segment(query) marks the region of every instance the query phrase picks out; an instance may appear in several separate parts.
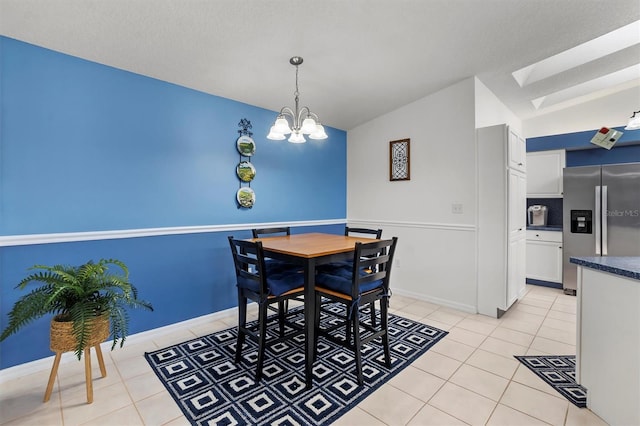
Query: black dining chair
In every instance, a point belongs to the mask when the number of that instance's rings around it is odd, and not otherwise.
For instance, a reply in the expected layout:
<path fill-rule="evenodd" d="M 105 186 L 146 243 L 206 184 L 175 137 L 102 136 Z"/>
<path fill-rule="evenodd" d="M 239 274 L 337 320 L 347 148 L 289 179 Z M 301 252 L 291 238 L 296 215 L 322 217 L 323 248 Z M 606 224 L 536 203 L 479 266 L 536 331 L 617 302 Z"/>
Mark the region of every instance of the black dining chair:
<path fill-rule="evenodd" d="M 355 236 L 358 234 L 365 235 L 371 238 L 380 239 L 382 235 L 382 229 L 373 229 L 365 228 L 351 227 L 345 226 L 345 231 L 344 236 Z"/>
<path fill-rule="evenodd" d="M 377 239 L 381 239 L 383 230 L 381 229 L 371 229 L 367 228 L 351 227 L 345 226 L 345 236 L 352 236 L 365 235 L 369 237 Z M 369 304 L 371 322 L 375 326 L 376 321 L 375 316 L 375 305 L 373 302 Z M 351 338 L 350 337 L 350 329 L 348 326 L 347 331 L 347 339 Z"/>
<path fill-rule="evenodd" d="M 344 236 L 364 236 L 371 238 L 380 239 L 382 236 L 383 229 L 377 229 L 345 226 Z M 336 274 L 336 270 L 343 269 L 350 271 L 353 265 L 352 260 L 347 260 L 345 261 L 331 263 L 327 265 L 321 265 L 319 268 L 321 272 L 332 273 Z M 369 306 L 370 316 L 372 324 L 375 326 L 376 320 L 375 304 L 372 302 Z M 351 336 L 351 329 L 347 323 L 345 332 L 347 340 L 350 340 Z"/>
<path fill-rule="evenodd" d="M 281 272 L 284 270 L 297 272 L 303 275 L 304 271 L 300 264 L 299 265 L 275 259 L 265 258 L 265 265 L 268 272 L 272 271 Z M 252 229 L 252 238 L 264 238 L 280 236 L 291 236 L 290 227 L 257 228 Z M 279 304 L 279 309 L 284 309 L 285 314 L 289 308 L 288 300 L 286 300 Z M 302 300 L 296 298 L 297 302 Z"/>
<path fill-rule="evenodd" d="M 290 227 L 275 227 L 273 228 L 258 228 L 252 229 L 252 234 L 253 238 L 264 238 L 280 236 L 287 236 L 291 235 L 290 231 Z M 267 269 L 269 270 L 273 268 L 278 269 L 293 269 L 302 271 L 302 266 L 278 260 L 266 258 L 265 260 Z"/>
<path fill-rule="evenodd" d="M 256 228 L 252 229 L 253 238 L 257 238 L 277 236 L 290 236 L 290 227 L 275 227 L 273 228 Z"/>
<path fill-rule="evenodd" d="M 256 369 L 256 381 L 261 379 L 266 345 L 276 343 L 290 339 L 304 332 L 304 327 L 287 320 L 287 315 L 284 309 L 278 309 L 278 315 L 273 317 L 278 320 L 279 332 L 278 337 L 267 339 L 267 324 L 272 319 L 267 316 L 269 306 L 276 303 L 280 304 L 291 299 L 303 297 L 304 293 L 304 274 L 287 271 L 266 271 L 264 253 L 261 241 L 254 242 L 243 240 L 238 240 L 228 237 L 234 262 L 237 285 L 238 299 L 238 333 L 235 357 L 236 364 L 241 361 L 242 351 L 246 336 L 258 343 L 258 355 Z M 249 300 L 258 303 L 258 320 L 254 326 L 247 326 L 247 304 Z M 287 331 L 287 325 L 291 330 Z"/>
<path fill-rule="evenodd" d="M 382 229 L 357 228 L 345 226 L 344 236 L 363 236 L 369 238 L 381 239 L 382 234 Z M 344 260 L 346 261 L 335 262 L 325 265 L 319 265 L 320 270 L 326 271 L 337 268 L 351 267 L 352 265 L 351 260 Z"/>
<path fill-rule="evenodd" d="M 389 349 L 388 320 L 388 300 L 390 296 L 389 286 L 392 263 L 397 243 L 397 236 L 391 239 L 368 243 L 356 243 L 353 261 L 351 269 L 337 269 L 332 272 L 319 272 L 316 277 L 315 295 L 316 313 L 314 324 L 316 338 L 322 336 L 354 351 L 358 384 L 363 385 L 362 363 L 361 354 L 363 345 L 377 338 L 381 338 L 387 367 L 391 368 L 391 361 Z M 353 343 L 347 338 L 343 339 L 333 331 L 344 326 L 343 322 L 330 321 L 330 325 L 322 329 L 321 314 L 335 315 L 329 310 L 322 308 L 322 298 L 343 304 L 347 312 L 347 324 L 353 335 Z M 380 307 L 380 325 L 360 321 L 360 306 L 365 306 L 378 302 Z M 317 351 L 317 339 L 314 343 L 314 359 Z"/>

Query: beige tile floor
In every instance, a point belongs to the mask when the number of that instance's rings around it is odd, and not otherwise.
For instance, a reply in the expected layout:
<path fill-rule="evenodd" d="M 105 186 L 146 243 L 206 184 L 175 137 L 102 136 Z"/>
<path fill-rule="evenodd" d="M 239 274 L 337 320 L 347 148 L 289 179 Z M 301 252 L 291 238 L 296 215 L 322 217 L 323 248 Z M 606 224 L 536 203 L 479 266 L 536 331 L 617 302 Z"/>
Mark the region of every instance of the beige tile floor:
<path fill-rule="evenodd" d="M 559 290 L 527 285 L 527 294 L 500 319 L 469 314 L 426 302 L 395 295 L 391 299 L 391 312 L 449 331 L 448 335 L 414 363 L 364 400 L 335 423 L 341 425 L 600 425 L 606 424 L 589 410 L 576 408 L 512 357 L 521 354 L 575 354 L 576 299 Z M 182 413 L 151 370 L 141 354 L 234 325 L 235 317 L 229 316 L 202 326 L 167 332 L 145 340 L 128 341 L 124 348 L 105 353 L 108 376 L 94 380 L 94 404 L 86 404 L 83 363 L 73 362 L 61 365 L 52 397 L 48 403 L 41 402 L 50 371 L 44 371 L 3 383 L 0 389 L 0 425 L 188 425 Z M 99 377 L 99 371 L 94 369 L 94 377 Z"/>

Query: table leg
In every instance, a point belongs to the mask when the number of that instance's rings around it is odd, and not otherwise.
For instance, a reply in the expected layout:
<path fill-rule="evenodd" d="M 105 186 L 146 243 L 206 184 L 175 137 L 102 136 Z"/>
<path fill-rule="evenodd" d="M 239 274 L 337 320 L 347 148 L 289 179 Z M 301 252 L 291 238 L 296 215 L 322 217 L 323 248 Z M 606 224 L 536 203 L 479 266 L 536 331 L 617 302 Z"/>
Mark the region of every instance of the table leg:
<path fill-rule="evenodd" d="M 305 266 L 305 283 L 304 302 L 305 334 L 305 352 L 306 366 L 305 370 L 306 390 L 311 389 L 313 380 L 313 360 L 315 337 L 314 323 L 315 319 L 315 259 L 307 259 Z"/>

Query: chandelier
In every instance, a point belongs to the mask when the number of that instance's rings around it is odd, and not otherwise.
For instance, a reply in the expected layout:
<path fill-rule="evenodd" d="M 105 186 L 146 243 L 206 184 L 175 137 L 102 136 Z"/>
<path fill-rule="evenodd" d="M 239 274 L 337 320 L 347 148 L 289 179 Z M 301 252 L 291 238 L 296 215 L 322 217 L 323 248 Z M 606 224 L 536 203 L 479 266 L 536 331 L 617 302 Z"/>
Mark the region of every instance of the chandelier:
<path fill-rule="evenodd" d="M 306 141 L 303 135 L 307 134 L 310 139 L 325 139 L 328 137 L 316 114 L 314 113 L 306 106 L 299 108 L 298 71 L 299 65 L 303 63 L 303 58 L 298 56 L 291 57 L 289 62 L 296 67 L 296 82 L 294 95 L 295 97 L 295 109 L 286 106 L 281 109 L 274 124 L 271 128 L 267 138 L 273 140 L 281 140 L 285 139 L 285 135 L 290 134 L 288 141 L 294 143 L 305 143 Z"/>

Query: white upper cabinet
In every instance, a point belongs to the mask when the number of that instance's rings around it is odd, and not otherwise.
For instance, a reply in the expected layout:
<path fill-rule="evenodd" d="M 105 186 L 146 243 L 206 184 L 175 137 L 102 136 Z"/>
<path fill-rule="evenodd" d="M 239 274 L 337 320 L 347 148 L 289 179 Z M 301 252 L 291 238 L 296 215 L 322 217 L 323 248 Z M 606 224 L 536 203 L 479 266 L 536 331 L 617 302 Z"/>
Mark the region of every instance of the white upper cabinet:
<path fill-rule="evenodd" d="M 508 178 L 508 220 L 509 238 L 513 238 L 519 234 L 525 232 L 526 228 L 526 187 L 527 175 L 512 169 L 507 170 Z M 525 234 L 521 234 L 523 238 Z"/>
<path fill-rule="evenodd" d="M 527 197 L 532 198 L 561 198 L 563 195 L 563 169 L 566 167 L 565 150 L 551 150 L 547 151 L 531 152 L 526 154 L 527 160 Z"/>
<path fill-rule="evenodd" d="M 513 169 L 525 172 L 527 168 L 526 141 L 509 127 L 508 132 L 508 154 L 509 162 L 508 166 Z"/>

